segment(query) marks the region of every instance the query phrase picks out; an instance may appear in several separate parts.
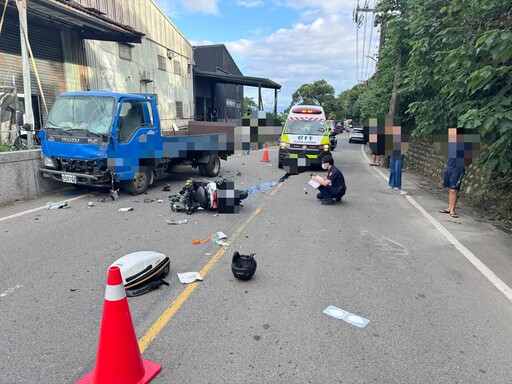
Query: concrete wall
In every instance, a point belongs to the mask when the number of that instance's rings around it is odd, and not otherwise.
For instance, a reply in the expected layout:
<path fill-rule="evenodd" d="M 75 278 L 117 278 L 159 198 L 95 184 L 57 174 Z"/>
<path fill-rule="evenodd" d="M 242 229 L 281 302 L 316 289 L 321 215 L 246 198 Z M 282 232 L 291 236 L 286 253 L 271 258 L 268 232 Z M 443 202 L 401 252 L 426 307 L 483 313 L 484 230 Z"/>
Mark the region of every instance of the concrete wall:
<path fill-rule="evenodd" d="M 44 194 L 56 188 L 58 184 L 44 179 L 40 176 L 39 169 L 41 162 L 41 150 L 26 150 L 28 151 L 6 152 L 0 153 L 0 205 L 14 201 L 35 198 Z"/>

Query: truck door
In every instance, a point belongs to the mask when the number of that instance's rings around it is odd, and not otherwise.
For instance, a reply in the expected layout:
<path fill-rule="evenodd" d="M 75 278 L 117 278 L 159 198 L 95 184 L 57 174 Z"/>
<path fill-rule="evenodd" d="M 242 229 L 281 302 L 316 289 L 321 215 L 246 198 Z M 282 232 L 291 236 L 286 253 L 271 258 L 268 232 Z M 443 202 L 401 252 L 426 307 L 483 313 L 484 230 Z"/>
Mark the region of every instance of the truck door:
<path fill-rule="evenodd" d="M 127 180 L 132 179 L 141 167 L 154 167 L 156 159 L 161 159 L 162 155 L 162 139 L 158 122 L 153 111 L 153 104 L 148 100 L 137 100 L 123 99 L 120 104 L 116 124 L 117 145 L 114 146 L 114 150 L 109 155 L 109 163 L 114 162 L 115 170 L 118 180 Z"/>

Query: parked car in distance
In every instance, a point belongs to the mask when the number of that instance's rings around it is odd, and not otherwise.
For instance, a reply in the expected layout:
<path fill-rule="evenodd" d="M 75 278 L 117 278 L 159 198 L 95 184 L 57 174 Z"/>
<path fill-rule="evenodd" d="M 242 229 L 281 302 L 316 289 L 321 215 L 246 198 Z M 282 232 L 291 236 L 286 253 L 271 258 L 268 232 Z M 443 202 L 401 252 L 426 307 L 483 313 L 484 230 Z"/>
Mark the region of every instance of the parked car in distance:
<path fill-rule="evenodd" d="M 354 128 L 350 131 L 349 142 L 350 143 L 355 142 L 359 142 L 364 143 L 365 141 L 364 137 L 363 130 L 362 128 Z"/>
<path fill-rule="evenodd" d="M 344 129 L 343 128 L 343 121 L 339 120 L 336 120 L 335 123 L 335 132 L 339 133 L 343 133 Z"/>

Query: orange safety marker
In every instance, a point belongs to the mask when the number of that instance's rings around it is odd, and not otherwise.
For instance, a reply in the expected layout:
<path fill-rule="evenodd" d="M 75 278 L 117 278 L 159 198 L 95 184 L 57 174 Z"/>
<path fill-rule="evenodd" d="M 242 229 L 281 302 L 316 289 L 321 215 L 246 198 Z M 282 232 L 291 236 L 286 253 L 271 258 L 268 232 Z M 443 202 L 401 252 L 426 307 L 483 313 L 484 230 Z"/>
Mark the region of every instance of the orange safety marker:
<path fill-rule="evenodd" d="M 265 162 L 270 162 L 268 152 L 268 144 L 265 144 L 264 148 L 263 159 L 260 161 Z"/>
<path fill-rule="evenodd" d="M 109 268 L 100 330 L 96 364 L 95 368 L 80 380 L 76 384 L 147 384 L 161 371 L 161 365 L 147 360 L 142 359 L 130 312 L 121 274 L 119 267 L 115 266 Z"/>

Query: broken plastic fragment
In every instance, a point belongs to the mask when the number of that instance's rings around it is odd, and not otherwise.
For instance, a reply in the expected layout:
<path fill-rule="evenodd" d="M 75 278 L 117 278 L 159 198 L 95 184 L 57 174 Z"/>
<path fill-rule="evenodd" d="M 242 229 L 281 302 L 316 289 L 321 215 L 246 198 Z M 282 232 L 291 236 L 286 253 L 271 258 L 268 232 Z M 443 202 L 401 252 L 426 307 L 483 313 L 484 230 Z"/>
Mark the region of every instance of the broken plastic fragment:
<path fill-rule="evenodd" d="M 119 207 L 118 212 L 126 212 L 135 210 L 132 208 L 134 207 L 126 207 L 122 208 L 120 208 Z"/>
<path fill-rule="evenodd" d="M 119 189 L 115 189 L 117 190 L 111 190 L 110 192 L 110 196 L 112 200 L 117 200 L 119 197 Z"/>
<path fill-rule="evenodd" d="M 60 203 L 48 202 L 46 205 L 48 210 L 60 209 L 64 209 L 69 208 L 69 203 Z"/>
<path fill-rule="evenodd" d="M 203 240 L 199 240 L 197 239 L 193 240 L 193 244 L 203 244 L 211 240 L 211 237 L 207 237 L 207 238 Z"/>
<path fill-rule="evenodd" d="M 186 219 L 182 219 L 184 220 L 166 220 L 166 224 L 167 223 L 171 225 L 177 225 L 184 224 L 188 223 L 188 220 Z"/>
<path fill-rule="evenodd" d="M 216 242 L 218 240 L 225 239 L 228 237 L 223 232 L 219 231 L 211 236 L 212 241 Z"/>
<path fill-rule="evenodd" d="M 227 243 L 221 240 L 218 240 L 214 242 L 219 245 L 224 247 L 228 247 L 229 245 L 229 243 Z"/>
<path fill-rule="evenodd" d="M 89 202 L 87 205 L 88 208 L 95 206 L 95 203 L 93 202 Z"/>

